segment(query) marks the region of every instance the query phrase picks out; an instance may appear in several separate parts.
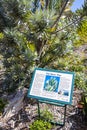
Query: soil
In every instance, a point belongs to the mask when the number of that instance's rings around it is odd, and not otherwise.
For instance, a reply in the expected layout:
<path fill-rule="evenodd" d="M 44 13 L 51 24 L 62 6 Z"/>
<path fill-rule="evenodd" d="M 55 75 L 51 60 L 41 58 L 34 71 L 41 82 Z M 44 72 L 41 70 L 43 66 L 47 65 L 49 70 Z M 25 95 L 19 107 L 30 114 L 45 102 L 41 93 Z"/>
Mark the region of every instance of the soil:
<path fill-rule="evenodd" d="M 29 130 L 29 125 L 33 123 L 32 122 L 38 119 L 38 110 L 37 101 L 32 99 L 30 99 L 25 96 L 24 100 L 23 101 L 23 106 L 20 111 L 13 116 L 6 122 L 5 123 L 4 125 L 1 119 L 0 121 L 0 130 Z M 75 89 L 73 95 L 72 105 L 67 105 L 66 110 L 65 122 L 64 126 L 58 125 L 60 124 L 56 125 L 54 123 L 52 130 L 87 130 L 87 121 L 86 117 L 85 117 L 83 112 L 83 108 L 78 109 L 78 101 L 80 100 L 82 91 L 77 89 Z M 53 105 L 44 103 L 40 103 L 39 106 L 40 104 L 40 112 L 47 109 L 50 113 L 52 113 L 53 116 L 52 119 L 53 120 L 58 123 L 62 123 L 63 125 L 64 121 L 64 109 L 65 107 Z M 12 96 L 9 97 L 11 98 Z M 10 100 L 12 99 L 8 99 Z"/>

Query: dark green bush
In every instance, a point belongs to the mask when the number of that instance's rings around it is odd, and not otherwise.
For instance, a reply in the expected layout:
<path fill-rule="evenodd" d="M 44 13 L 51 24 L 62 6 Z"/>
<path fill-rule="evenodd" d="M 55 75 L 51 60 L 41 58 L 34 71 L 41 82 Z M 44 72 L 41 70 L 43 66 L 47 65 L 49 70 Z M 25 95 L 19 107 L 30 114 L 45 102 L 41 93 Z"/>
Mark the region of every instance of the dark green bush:
<path fill-rule="evenodd" d="M 0 101 L 0 112 L 1 114 L 4 110 L 4 108 L 7 103 L 7 101 L 6 101 L 1 98 Z"/>

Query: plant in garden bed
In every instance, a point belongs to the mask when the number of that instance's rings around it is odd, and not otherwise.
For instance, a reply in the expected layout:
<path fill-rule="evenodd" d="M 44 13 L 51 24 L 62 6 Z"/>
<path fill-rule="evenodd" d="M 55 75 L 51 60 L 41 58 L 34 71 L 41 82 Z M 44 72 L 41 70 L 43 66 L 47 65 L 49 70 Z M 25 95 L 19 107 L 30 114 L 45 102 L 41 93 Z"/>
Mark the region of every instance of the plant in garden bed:
<path fill-rule="evenodd" d="M 79 72 L 77 72 L 75 78 L 75 86 L 81 89 L 85 92 L 87 92 L 87 78 L 86 74 Z"/>
<path fill-rule="evenodd" d="M 30 130 L 50 130 L 52 127 L 51 123 L 50 123 L 46 121 L 41 120 L 37 120 L 33 122 L 30 126 Z"/>
<path fill-rule="evenodd" d="M 41 111 L 41 116 L 44 120 L 48 120 L 49 121 L 53 120 L 53 114 L 46 108 L 45 110 Z"/>
<path fill-rule="evenodd" d="M 83 93 L 81 101 L 82 101 L 84 105 L 84 110 L 83 108 L 84 111 L 85 119 L 87 119 L 87 93 Z"/>

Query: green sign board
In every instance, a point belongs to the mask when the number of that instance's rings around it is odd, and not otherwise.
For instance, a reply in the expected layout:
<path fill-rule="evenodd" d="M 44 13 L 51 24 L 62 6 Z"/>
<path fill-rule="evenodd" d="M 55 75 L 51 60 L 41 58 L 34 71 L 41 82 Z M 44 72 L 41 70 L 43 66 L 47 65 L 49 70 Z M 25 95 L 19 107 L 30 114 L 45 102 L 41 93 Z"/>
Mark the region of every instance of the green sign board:
<path fill-rule="evenodd" d="M 71 104 L 72 102 L 72 97 L 74 82 L 74 73 L 72 72 L 68 72 L 57 70 L 51 70 L 39 68 L 36 68 L 34 72 L 31 84 L 29 88 L 28 95 L 28 97 L 34 98 L 40 100 L 52 102 L 59 103 L 67 104 Z"/>

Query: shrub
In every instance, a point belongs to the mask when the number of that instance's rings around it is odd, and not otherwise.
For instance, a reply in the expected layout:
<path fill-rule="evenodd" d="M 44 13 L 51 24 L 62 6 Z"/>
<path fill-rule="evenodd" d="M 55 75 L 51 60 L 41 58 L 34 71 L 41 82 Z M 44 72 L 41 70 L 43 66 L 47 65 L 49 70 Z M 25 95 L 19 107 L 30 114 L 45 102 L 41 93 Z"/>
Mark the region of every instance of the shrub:
<path fill-rule="evenodd" d="M 50 130 L 52 127 L 51 123 L 50 123 L 46 121 L 41 120 L 37 120 L 33 122 L 30 126 L 30 130 Z"/>
<path fill-rule="evenodd" d="M 47 120 L 52 120 L 53 118 L 53 116 L 51 112 L 47 109 L 46 109 L 42 111 L 41 114 L 42 118 L 46 119 Z"/>
<path fill-rule="evenodd" d="M 1 97 L 0 102 L 0 113 L 2 113 L 6 104 L 7 104 L 7 101 L 4 101 Z"/>
<path fill-rule="evenodd" d="M 75 78 L 75 86 L 82 89 L 82 90 L 87 92 L 87 77 L 84 73 L 78 72 L 77 71 Z"/>

